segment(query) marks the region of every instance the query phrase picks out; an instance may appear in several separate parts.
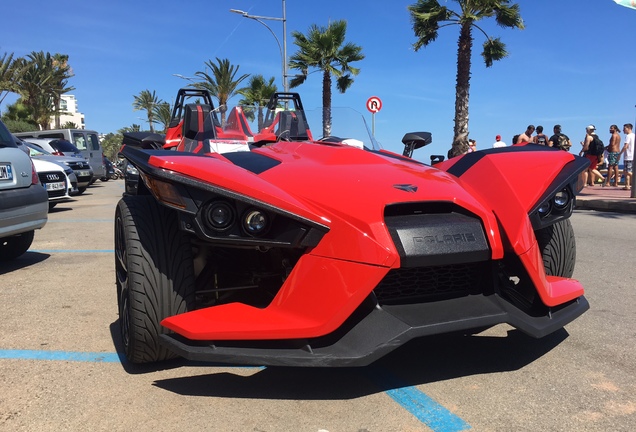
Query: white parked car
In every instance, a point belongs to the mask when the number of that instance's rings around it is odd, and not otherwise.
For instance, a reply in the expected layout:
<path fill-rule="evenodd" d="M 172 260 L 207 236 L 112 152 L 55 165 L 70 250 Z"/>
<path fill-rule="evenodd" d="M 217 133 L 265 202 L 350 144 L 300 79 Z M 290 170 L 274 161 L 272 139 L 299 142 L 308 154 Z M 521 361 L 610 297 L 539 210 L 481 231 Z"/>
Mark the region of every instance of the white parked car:
<path fill-rule="evenodd" d="M 64 170 L 60 165 L 54 163 L 36 159 L 32 159 L 34 165 L 38 176 L 42 185 L 47 191 L 49 200 L 49 210 L 55 207 L 58 203 L 71 200 L 69 193 L 69 189 L 73 187 L 71 182 Z"/>

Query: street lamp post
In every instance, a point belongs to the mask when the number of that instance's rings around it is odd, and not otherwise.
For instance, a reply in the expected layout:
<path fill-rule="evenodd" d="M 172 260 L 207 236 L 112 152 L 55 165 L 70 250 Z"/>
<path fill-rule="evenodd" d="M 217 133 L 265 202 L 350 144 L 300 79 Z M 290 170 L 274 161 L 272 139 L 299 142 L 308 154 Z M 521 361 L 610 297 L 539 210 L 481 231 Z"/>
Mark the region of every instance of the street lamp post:
<path fill-rule="evenodd" d="M 185 76 L 180 74 L 175 74 L 177 73 L 173 74 L 172 75 L 178 78 L 186 80 L 194 83 L 195 82 L 194 78 Z"/>
<path fill-rule="evenodd" d="M 283 87 L 285 92 L 289 91 L 287 79 L 287 44 L 286 11 L 285 0 L 282 0 L 282 18 L 274 17 L 250 15 L 245 11 L 234 9 L 230 9 L 230 12 L 236 13 L 242 15 L 243 17 L 252 19 L 258 22 L 262 25 L 265 26 L 274 37 L 279 47 L 279 50 L 281 54 L 282 64 L 282 73 Z M 264 22 L 262 20 L 282 21 L 283 27 L 283 42 L 282 47 L 279 39 L 271 28 Z"/>

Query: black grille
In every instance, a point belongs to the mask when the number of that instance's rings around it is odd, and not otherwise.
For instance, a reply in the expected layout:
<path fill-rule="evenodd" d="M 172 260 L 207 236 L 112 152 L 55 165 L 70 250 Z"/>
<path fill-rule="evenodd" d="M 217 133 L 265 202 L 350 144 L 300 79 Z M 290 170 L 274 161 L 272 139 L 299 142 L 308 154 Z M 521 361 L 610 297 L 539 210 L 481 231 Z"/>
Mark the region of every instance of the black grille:
<path fill-rule="evenodd" d="M 46 172 L 44 173 L 38 173 L 38 176 L 42 184 L 50 183 L 55 182 L 63 182 L 65 177 L 63 173 L 59 172 Z"/>
<path fill-rule="evenodd" d="M 66 192 L 66 191 L 62 189 L 62 190 L 51 191 L 47 191 L 48 193 L 49 198 L 54 198 L 61 197 L 65 196 Z"/>
<path fill-rule="evenodd" d="M 68 162 L 68 166 L 72 169 L 74 170 L 83 169 L 88 169 L 89 167 L 88 163 L 82 161 L 79 161 L 75 162 Z"/>
<path fill-rule="evenodd" d="M 392 269 L 374 290 L 376 296 L 380 304 L 403 304 L 425 302 L 483 293 L 488 286 L 492 287 L 489 262 L 411 268 Z"/>

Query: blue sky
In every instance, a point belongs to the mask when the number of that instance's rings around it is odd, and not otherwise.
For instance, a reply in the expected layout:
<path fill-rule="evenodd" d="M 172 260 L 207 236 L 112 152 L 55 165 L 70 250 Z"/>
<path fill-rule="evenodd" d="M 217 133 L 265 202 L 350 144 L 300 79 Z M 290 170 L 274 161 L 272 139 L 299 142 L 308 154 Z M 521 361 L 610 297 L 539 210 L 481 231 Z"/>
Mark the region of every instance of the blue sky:
<path fill-rule="evenodd" d="M 143 124 L 144 112 L 132 110 L 133 97 L 144 89 L 155 90 L 159 98 L 172 102 L 178 89 L 188 83 L 172 74 L 190 76 L 203 69 L 205 60 L 226 57 L 244 73 L 273 76 L 282 91 L 280 53 L 274 37 L 261 24 L 229 12 L 231 8 L 244 10 L 254 15 L 282 17 L 281 0 L 243 0 L 121 1 L 92 2 L 73 0 L 58 2 L 26 0 L 4 4 L 0 51 L 22 56 L 34 51 L 68 54 L 75 75 L 70 81 L 80 109 L 86 116 L 86 127 L 107 134 L 134 123 Z M 477 140 L 478 148 L 490 148 L 497 133 L 509 144 L 513 135 L 523 132 L 528 124 L 543 125 L 548 133 L 557 122 L 574 142 L 572 150 L 578 153 L 586 125 L 596 124 L 601 138 L 608 139 L 610 124 L 635 123 L 636 115 L 636 36 L 636 11 L 616 5 L 612 0 L 518 0 L 526 27 L 524 31 L 499 28 L 492 19 L 479 23 L 490 36 L 499 36 L 506 43 L 510 56 L 486 69 L 480 55 L 483 36 L 476 31 L 470 95 L 470 137 Z M 286 0 L 288 55 L 295 53 L 291 31 L 306 32 L 311 24 L 326 26 L 330 20 L 348 20 L 347 41 L 361 45 L 366 58 L 356 64 L 362 71 L 345 95 L 334 90 L 333 106 L 354 107 L 372 123 L 364 102 L 371 96 L 380 96 L 384 106 L 375 118 L 376 136 L 385 149 L 402 152 L 401 136 L 410 131 L 431 131 L 434 144 L 416 152 L 414 158 L 427 162 L 430 154 L 446 154 L 453 137 L 458 26 L 441 29 L 437 41 L 416 53 L 411 46 L 415 41 L 407 8 L 412 1 L 334 0 L 308 1 Z M 307 110 L 321 105 L 321 75 L 313 74 L 298 90 Z M 282 23 L 267 21 L 273 30 L 282 41 Z M 16 100 L 10 94 L 0 109 Z M 448 7 L 456 7 L 455 2 L 447 1 Z"/>

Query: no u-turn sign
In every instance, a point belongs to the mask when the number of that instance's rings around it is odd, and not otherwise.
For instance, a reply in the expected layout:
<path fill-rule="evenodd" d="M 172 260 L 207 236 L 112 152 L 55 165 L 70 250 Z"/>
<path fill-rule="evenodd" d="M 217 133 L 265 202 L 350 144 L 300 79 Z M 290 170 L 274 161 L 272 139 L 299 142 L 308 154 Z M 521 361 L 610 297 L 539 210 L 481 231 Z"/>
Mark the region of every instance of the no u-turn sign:
<path fill-rule="evenodd" d="M 372 113 L 376 113 L 380 111 L 382 107 L 382 103 L 379 97 L 373 96 L 368 99 L 366 105 L 367 109 Z"/>

